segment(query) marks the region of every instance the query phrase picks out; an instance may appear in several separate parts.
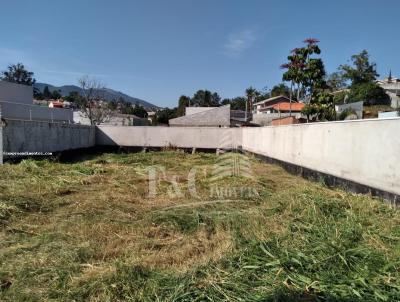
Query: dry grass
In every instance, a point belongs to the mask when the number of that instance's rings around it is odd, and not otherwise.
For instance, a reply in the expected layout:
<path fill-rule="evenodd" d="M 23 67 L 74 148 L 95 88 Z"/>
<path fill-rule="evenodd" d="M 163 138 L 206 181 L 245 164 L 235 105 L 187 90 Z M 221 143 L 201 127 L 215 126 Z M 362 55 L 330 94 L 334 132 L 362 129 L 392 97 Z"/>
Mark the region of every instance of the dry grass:
<path fill-rule="evenodd" d="M 170 151 L 154 153 L 121 155 L 105 154 L 82 162 L 66 163 L 27 160 L 15 165 L 6 164 L 0 168 L 0 300 L 11 301 L 158 301 L 246 300 L 293 299 L 350 299 L 379 300 L 392 299 L 400 291 L 398 265 L 400 261 L 399 230 L 400 214 L 381 201 L 326 188 L 322 184 L 312 183 L 288 174 L 280 168 L 251 159 L 250 164 L 253 178 L 234 176 L 211 181 L 211 175 L 218 158 L 213 154 L 198 153 L 194 155 Z M 150 166 L 165 167 L 167 177 L 175 176 L 181 196 L 170 197 L 171 184 L 161 180 L 156 197 L 148 197 L 148 170 Z M 250 189 L 257 194 L 218 197 L 210 191 L 212 187 Z M 196 182 L 197 198 L 191 195 L 187 185 L 189 171 L 193 166 L 197 169 Z M 360 276 L 352 276 L 355 269 Z M 319 271 L 319 265 L 326 273 Z M 337 266 L 329 266 L 329 261 Z"/>

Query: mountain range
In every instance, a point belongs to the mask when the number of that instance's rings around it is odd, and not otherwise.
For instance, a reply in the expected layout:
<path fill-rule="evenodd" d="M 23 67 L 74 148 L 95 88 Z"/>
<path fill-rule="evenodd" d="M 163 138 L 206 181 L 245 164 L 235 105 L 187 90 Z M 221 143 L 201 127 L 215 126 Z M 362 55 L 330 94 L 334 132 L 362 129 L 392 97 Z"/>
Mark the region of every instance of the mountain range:
<path fill-rule="evenodd" d="M 139 104 L 146 109 L 150 110 L 154 110 L 160 108 L 160 107 L 153 104 L 144 100 L 130 96 L 124 93 L 108 88 L 102 88 L 100 93 L 106 101 L 118 100 L 121 98 L 130 103 L 135 104 Z M 82 89 L 80 87 L 73 85 L 55 86 L 45 83 L 35 83 L 33 88 L 36 88 L 42 92 L 47 85 L 50 92 L 58 90 L 62 96 L 68 96 L 72 92 L 76 92 L 80 93 Z"/>

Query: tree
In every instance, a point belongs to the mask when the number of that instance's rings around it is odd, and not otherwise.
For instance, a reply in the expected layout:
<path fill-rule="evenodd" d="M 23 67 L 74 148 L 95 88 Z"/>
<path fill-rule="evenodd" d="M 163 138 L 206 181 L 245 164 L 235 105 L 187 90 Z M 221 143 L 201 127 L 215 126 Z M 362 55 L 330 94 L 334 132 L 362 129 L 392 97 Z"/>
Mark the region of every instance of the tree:
<path fill-rule="evenodd" d="M 319 121 L 330 120 L 335 120 L 336 118 L 335 106 L 334 97 L 332 94 L 325 91 L 317 94 L 314 94 L 310 102 L 305 105 L 302 111 L 303 114 L 307 116 L 307 121 L 308 123 L 311 119 L 312 116 L 313 120 Z"/>
<path fill-rule="evenodd" d="M 307 44 L 305 47 L 293 49 L 288 57 L 288 63 L 282 64 L 280 68 L 288 70 L 283 75 L 283 80 L 291 83 L 290 91 L 292 97 L 295 88 L 297 95 L 297 99 L 299 100 L 307 96 L 310 97 L 315 89 L 323 87 L 325 83 L 324 79 L 325 73 L 324 64 L 320 58 L 313 58 L 312 55 L 321 53 L 321 51 L 317 44 L 319 40 L 311 38 L 302 41 Z"/>
<path fill-rule="evenodd" d="M 6 71 L 4 71 L 3 70 L 1 80 L 5 81 L 31 86 L 35 83 L 35 79 L 33 77 L 34 73 L 26 70 L 24 65 L 21 63 L 17 63 L 16 65 L 14 64 L 8 66 Z"/>
<path fill-rule="evenodd" d="M 274 97 L 282 95 L 285 96 L 289 97 L 290 95 L 290 88 L 283 83 L 279 83 L 281 84 L 276 85 L 271 89 L 270 93 L 270 97 Z"/>
<path fill-rule="evenodd" d="M 186 107 L 188 107 L 190 103 L 190 98 L 184 95 L 182 95 L 179 99 L 178 103 L 177 114 L 178 117 L 186 115 L 185 114 Z"/>
<path fill-rule="evenodd" d="M 102 99 L 102 95 L 104 90 L 104 86 L 101 82 L 94 78 L 88 76 L 84 76 L 77 80 L 81 89 L 82 96 L 79 101 L 78 105 L 83 114 L 90 120 L 91 125 L 97 125 L 102 123 L 110 119 L 112 112 L 109 107 L 104 105 L 100 102 Z"/>
<path fill-rule="evenodd" d="M 198 90 L 194 95 L 192 99 L 191 100 L 191 104 L 192 106 L 201 107 L 216 107 L 220 106 L 221 97 L 215 92 L 213 93 L 208 90 Z"/>
<path fill-rule="evenodd" d="M 58 90 L 54 90 L 51 95 L 52 99 L 60 99 L 62 97 L 60 91 Z"/>
<path fill-rule="evenodd" d="M 247 112 L 248 112 L 250 108 L 250 112 L 251 111 L 253 106 L 253 102 L 254 102 L 258 93 L 257 90 L 250 86 L 250 87 L 246 89 L 245 94 L 246 92 L 246 97 L 247 99 L 245 105 L 246 119 L 247 117 Z"/>
<path fill-rule="evenodd" d="M 51 98 L 52 96 L 52 95 L 50 91 L 48 86 L 46 85 L 43 91 L 43 96 L 45 100 L 46 98 L 46 100 Z"/>
<path fill-rule="evenodd" d="M 346 79 L 343 74 L 342 72 L 338 71 L 339 72 L 334 72 L 330 74 L 327 78 L 327 87 L 332 91 L 338 91 L 347 87 L 346 83 Z"/>
<path fill-rule="evenodd" d="M 43 100 L 43 95 L 40 90 L 41 89 L 39 89 L 36 87 L 33 88 L 33 93 L 34 99 L 39 100 Z"/>
<path fill-rule="evenodd" d="M 351 81 L 352 86 L 357 84 L 370 83 L 374 82 L 379 75 L 376 70 L 376 63 L 370 63 L 369 59 L 369 55 L 367 51 L 368 50 L 364 50 L 360 53 L 352 56 L 351 60 L 353 63 L 353 67 L 348 65 L 341 65 L 339 68 L 343 73 L 344 78 Z"/>
<path fill-rule="evenodd" d="M 231 111 L 232 110 L 241 110 L 245 111 L 247 99 L 243 97 L 236 97 L 232 99 L 224 99 L 221 103 L 222 105 L 226 105 L 230 104 Z"/>
<path fill-rule="evenodd" d="M 163 125 L 168 125 L 170 119 L 178 117 L 177 116 L 177 109 L 176 107 L 171 109 L 169 108 L 165 108 L 157 111 L 155 117 L 154 125 L 165 124 Z"/>
<path fill-rule="evenodd" d="M 352 85 L 349 93 L 348 98 L 350 102 L 364 101 L 365 105 L 382 105 L 390 103 L 390 99 L 386 93 L 385 93 L 384 89 L 374 82 L 370 82 L 368 83 L 361 83 Z"/>
<path fill-rule="evenodd" d="M 305 47 L 293 49 L 288 57 L 288 62 L 282 65 L 281 68 L 286 70 L 283 75 L 282 79 L 285 81 L 290 82 L 290 105 L 292 102 L 292 98 L 295 90 L 297 100 L 303 99 L 306 100 L 311 100 L 316 95 L 313 95 L 326 86 L 324 78 L 325 76 L 325 70 L 323 62 L 320 58 L 311 57 L 316 54 L 319 55 L 321 51 L 318 45 L 319 40 L 311 38 L 302 41 L 307 44 Z"/>
<path fill-rule="evenodd" d="M 144 107 L 140 105 L 136 105 L 133 109 L 133 115 L 137 116 L 141 118 L 147 118 L 148 116 L 148 114 Z"/>
<path fill-rule="evenodd" d="M 81 96 L 78 91 L 73 91 L 71 92 L 70 92 L 68 96 L 64 97 L 65 100 L 71 103 L 75 104 L 79 104 L 81 99 Z"/>

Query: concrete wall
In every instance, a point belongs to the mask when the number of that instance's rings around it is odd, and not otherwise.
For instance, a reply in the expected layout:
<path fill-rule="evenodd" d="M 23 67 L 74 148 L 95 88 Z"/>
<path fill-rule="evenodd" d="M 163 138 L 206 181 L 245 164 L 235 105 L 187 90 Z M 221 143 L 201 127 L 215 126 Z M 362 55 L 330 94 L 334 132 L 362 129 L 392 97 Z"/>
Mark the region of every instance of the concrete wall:
<path fill-rule="evenodd" d="M 73 123 L 73 114 L 72 109 L 50 108 L 42 106 L 36 105 L 30 105 L 19 103 L 8 102 L 4 102 L 0 101 L 0 105 L 2 114 L 2 117 L 6 118 L 15 119 L 29 120 L 46 121 L 63 121 L 69 123 Z"/>
<path fill-rule="evenodd" d="M 228 127 L 230 126 L 230 104 L 225 106 L 217 107 L 212 109 L 191 114 L 169 120 L 169 124 L 172 126 L 186 126 L 190 127 L 194 126 L 217 127 L 219 126 Z"/>
<path fill-rule="evenodd" d="M 210 110 L 217 108 L 218 107 L 186 107 L 185 110 L 185 114 L 186 116 L 189 115 L 198 113 Z"/>
<path fill-rule="evenodd" d="M 242 145 L 245 150 L 268 157 L 324 173 L 396 194 L 400 194 L 400 118 L 379 120 L 379 119 L 334 122 L 291 125 L 274 127 L 252 128 L 243 129 Z"/>
<path fill-rule="evenodd" d="M 56 123 L 33 121 L 28 121 L 5 119 L 2 131 L 3 137 L 3 152 L 53 152 L 92 147 L 95 145 L 95 128 L 90 126 L 72 125 L 60 123 Z"/>
<path fill-rule="evenodd" d="M 31 86 L 24 85 L 12 83 L 4 81 L 0 81 L 0 101 L 3 101 L 21 103 L 31 105 L 33 104 L 33 87 Z"/>
<path fill-rule="evenodd" d="M 290 114 L 288 113 L 260 113 L 258 114 L 253 114 L 252 118 L 252 122 L 259 125 L 263 126 L 267 126 L 271 125 L 272 120 L 276 119 L 290 116 Z M 292 113 L 292 117 L 293 116 L 296 118 L 300 118 L 302 114 L 298 113 Z"/>
<path fill-rule="evenodd" d="M 164 147 L 173 146 L 183 148 L 202 148 L 207 149 L 222 148 L 231 149 L 241 145 L 241 128 L 228 128 L 206 127 L 153 127 L 149 126 L 137 127 L 103 126 L 98 126 L 96 133 L 96 145 L 115 145 L 124 146 L 147 147 Z"/>

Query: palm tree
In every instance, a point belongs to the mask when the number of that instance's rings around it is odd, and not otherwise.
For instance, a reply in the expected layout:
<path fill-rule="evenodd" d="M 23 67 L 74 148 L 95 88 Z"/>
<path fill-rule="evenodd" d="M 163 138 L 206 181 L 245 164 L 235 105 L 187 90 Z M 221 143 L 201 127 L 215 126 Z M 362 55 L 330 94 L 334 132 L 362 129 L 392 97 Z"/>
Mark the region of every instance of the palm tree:
<path fill-rule="evenodd" d="M 253 103 L 253 101 L 257 95 L 257 93 L 258 93 L 256 89 L 250 86 L 250 87 L 245 90 L 247 99 L 246 103 L 245 118 L 247 122 L 247 116 L 248 108 L 249 106 L 251 110 L 252 109 Z"/>

